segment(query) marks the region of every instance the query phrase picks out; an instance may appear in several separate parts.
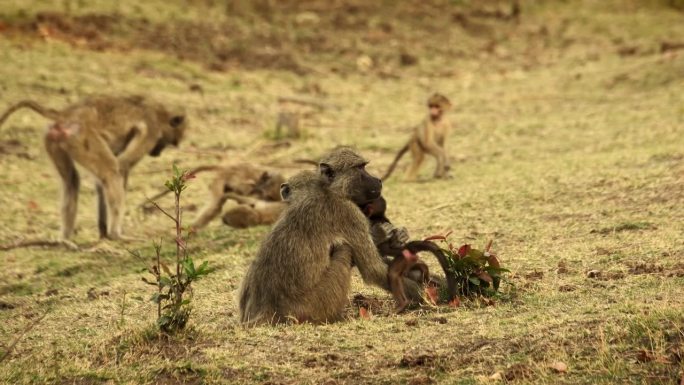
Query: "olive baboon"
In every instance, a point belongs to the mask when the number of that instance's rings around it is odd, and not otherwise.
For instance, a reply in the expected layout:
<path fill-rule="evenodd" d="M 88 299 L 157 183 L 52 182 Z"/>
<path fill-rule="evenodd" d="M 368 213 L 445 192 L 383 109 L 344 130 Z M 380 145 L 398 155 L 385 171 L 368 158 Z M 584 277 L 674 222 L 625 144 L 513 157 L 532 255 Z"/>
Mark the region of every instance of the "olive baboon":
<path fill-rule="evenodd" d="M 228 192 L 224 194 L 228 199 L 231 199 L 239 203 L 239 205 L 226 211 L 222 218 L 223 223 L 229 226 L 237 228 L 245 228 L 258 225 L 271 225 L 277 220 L 286 206 L 286 202 L 280 201 L 275 202 L 263 200 Z"/>
<path fill-rule="evenodd" d="M 387 267 L 380 258 L 370 236 L 368 221 L 354 201 L 369 201 L 380 196 L 382 184 L 380 180 L 368 174 L 364 167 L 368 162 L 348 148 L 336 148 L 320 162 L 319 173 L 304 171 L 299 173 L 282 186 L 281 195 L 288 204 L 281 216 L 264 240 L 241 285 L 238 296 L 240 317 L 241 322 L 249 324 L 276 323 L 291 319 L 316 323 L 331 322 L 340 319 L 344 308 L 347 303 L 352 263 L 358 268 L 364 281 L 389 290 L 387 278 Z M 408 279 L 406 285 L 412 288 L 418 286 Z"/>
<path fill-rule="evenodd" d="M 286 181 L 281 174 L 270 171 L 262 167 L 256 166 L 250 163 L 238 163 L 227 165 L 205 165 L 197 167 L 189 171 L 190 174 L 196 174 L 210 170 L 216 174 L 209 184 L 210 197 L 207 203 L 200 211 L 192 225 L 196 230 L 204 227 L 221 213 L 223 207 L 228 199 L 234 199 L 241 196 L 245 198 L 249 197 L 268 202 L 277 202 L 281 201 L 280 192 L 280 185 Z M 250 212 L 248 215 L 253 214 L 248 208 L 242 208 L 227 216 L 229 220 L 240 213 Z M 169 193 L 169 189 L 165 189 L 148 200 L 154 201 Z M 257 218 L 252 215 L 245 223 L 250 223 Z M 149 208 L 148 202 L 142 204 L 142 208 Z M 236 225 L 241 218 L 236 217 Z M 239 204 L 241 199 L 237 198 Z"/>
<path fill-rule="evenodd" d="M 445 140 L 451 130 L 451 126 L 444 116 L 446 112 L 451 106 L 449 99 L 445 96 L 436 92 L 428 99 L 427 103 L 429 110 L 428 116 L 422 123 L 415 127 L 413 132 L 409 140 L 400 150 L 386 172 L 382 179 L 385 180 L 390 176 L 401 157 L 410 149 L 412 157 L 412 163 L 407 174 L 407 180 L 411 181 L 416 179 L 417 174 L 426 154 L 435 157 L 437 163 L 434 175 L 435 178 L 445 178 L 450 167 L 445 148 Z"/>
<path fill-rule="evenodd" d="M 183 113 L 173 113 L 160 104 L 151 101 L 141 96 L 118 97 L 106 96 L 92 96 L 61 110 L 48 109 L 32 101 L 22 101 L 10 107 L 0 118 L 0 125 L 15 111 L 22 108 L 29 108 L 53 121 L 45 135 L 45 147 L 63 182 L 62 213 L 62 238 L 67 239 L 73 234 L 77 207 L 80 179 L 74 163 L 80 164 L 97 178 L 96 190 L 98 195 L 98 227 L 101 238 L 122 239 L 122 222 L 125 209 L 125 190 L 130 169 L 146 155 L 158 156 L 167 145 L 177 146 L 183 138 L 186 127 L 186 119 Z"/>

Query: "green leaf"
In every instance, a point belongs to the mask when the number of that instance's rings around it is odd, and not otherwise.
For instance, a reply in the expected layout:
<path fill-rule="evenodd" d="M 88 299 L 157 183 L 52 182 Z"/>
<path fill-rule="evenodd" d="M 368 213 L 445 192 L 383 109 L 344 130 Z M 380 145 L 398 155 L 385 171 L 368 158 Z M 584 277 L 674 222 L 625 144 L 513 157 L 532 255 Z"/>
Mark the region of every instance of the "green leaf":
<path fill-rule="evenodd" d="M 159 303 L 163 300 L 169 299 L 171 297 L 167 294 L 154 293 L 151 297 L 150 300 L 155 303 Z"/>
<path fill-rule="evenodd" d="M 193 278 L 196 276 L 196 272 L 194 264 L 194 261 L 190 258 L 185 259 L 187 260 L 182 261 L 182 265 L 186 274 L 190 277 Z"/>
<path fill-rule="evenodd" d="M 161 277 L 160 278 L 160 283 L 162 287 L 166 287 L 167 286 L 169 287 L 173 285 L 173 282 L 169 277 L 163 276 Z"/>
<path fill-rule="evenodd" d="M 468 279 L 470 282 L 471 283 L 477 286 L 480 286 L 480 279 L 479 279 L 476 277 L 469 277 Z"/>

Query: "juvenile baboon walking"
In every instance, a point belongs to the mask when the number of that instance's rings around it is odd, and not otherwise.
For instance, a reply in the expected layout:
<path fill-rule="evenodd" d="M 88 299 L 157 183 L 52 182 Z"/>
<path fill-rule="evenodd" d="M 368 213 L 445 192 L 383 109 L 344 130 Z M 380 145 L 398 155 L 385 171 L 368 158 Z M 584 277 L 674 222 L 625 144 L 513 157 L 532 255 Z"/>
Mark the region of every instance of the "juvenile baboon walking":
<path fill-rule="evenodd" d="M 385 180 L 391 175 L 398 162 L 405 153 L 410 150 L 412 157 L 412 163 L 407 173 L 407 180 L 412 181 L 416 179 L 419 169 L 423 162 L 426 154 L 433 156 L 437 162 L 434 174 L 434 178 L 442 178 L 446 177 L 450 166 L 445 147 L 445 140 L 449 133 L 451 126 L 444 116 L 446 112 L 451 106 L 449 99 L 445 96 L 436 92 L 428 99 L 427 103 L 429 110 L 428 116 L 422 123 L 415 127 L 413 132 L 409 140 L 400 150 L 386 172 L 382 179 Z"/>
<path fill-rule="evenodd" d="M 74 163 L 80 164 L 97 178 L 96 190 L 98 195 L 98 225 L 100 236 L 115 239 L 122 239 L 122 222 L 125 209 L 125 190 L 130 169 L 146 155 L 158 156 L 167 145 L 177 146 L 184 136 L 186 121 L 184 114 L 171 112 L 161 105 L 139 96 L 122 97 L 94 96 L 60 110 L 46 108 L 32 101 L 22 101 L 10 107 L 0 118 L 0 125 L 14 112 L 22 108 L 30 108 L 54 122 L 48 126 L 44 139 L 46 149 L 63 183 L 62 212 L 62 236 L 65 240 L 71 237 L 74 231 L 80 179 Z"/>
<path fill-rule="evenodd" d="M 242 283 L 238 294 L 240 319 L 245 324 L 255 324 L 283 322 L 289 319 L 316 323 L 331 322 L 340 319 L 347 303 L 352 263 L 358 268 L 364 281 L 389 290 L 387 278 L 387 267 L 380 258 L 370 236 L 368 221 L 358 207 L 356 201 L 369 201 L 381 196 L 381 181 L 367 173 L 365 169 L 367 161 L 348 148 L 337 148 L 321 161 L 318 172 L 303 171 L 292 178 L 281 187 L 282 198 L 289 203 L 281 217 L 264 240 Z M 418 287 L 413 281 L 407 280 L 406 286 Z"/>

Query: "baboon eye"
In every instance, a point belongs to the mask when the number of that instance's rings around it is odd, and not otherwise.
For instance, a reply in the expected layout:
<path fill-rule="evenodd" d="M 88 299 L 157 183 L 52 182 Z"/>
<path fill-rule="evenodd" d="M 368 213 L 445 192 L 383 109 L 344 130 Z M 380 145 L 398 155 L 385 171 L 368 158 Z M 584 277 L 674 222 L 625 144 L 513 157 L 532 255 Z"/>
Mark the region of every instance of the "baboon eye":
<path fill-rule="evenodd" d="M 290 187 L 287 183 L 283 183 L 280 187 L 281 198 L 284 200 L 286 200 L 290 197 L 291 193 L 291 191 Z"/>

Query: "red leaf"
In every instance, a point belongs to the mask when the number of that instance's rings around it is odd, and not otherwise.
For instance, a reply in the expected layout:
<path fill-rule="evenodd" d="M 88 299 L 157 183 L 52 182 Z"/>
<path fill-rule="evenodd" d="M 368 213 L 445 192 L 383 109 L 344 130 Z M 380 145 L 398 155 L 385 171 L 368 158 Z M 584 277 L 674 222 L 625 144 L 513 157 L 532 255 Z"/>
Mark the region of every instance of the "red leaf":
<path fill-rule="evenodd" d="M 451 298 L 453 299 L 449 301 L 448 305 L 455 308 L 460 307 L 460 298 L 456 296 L 457 297 Z"/>
<path fill-rule="evenodd" d="M 500 268 L 500 263 L 497 258 L 496 255 L 491 255 L 488 257 L 488 261 L 489 265 L 495 268 Z"/>
<path fill-rule="evenodd" d="M 471 245 L 469 244 L 463 244 L 458 250 L 458 255 L 463 258 L 464 257 L 469 253 L 471 249 Z"/>
<path fill-rule="evenodd" d="M 480 279 L 491 284 L 493 283 L 493 280 L 491 276 L 486 272 L 482 271 L 483 272 L 479 272 L 476 276 Z"/>
<path fill-rule="evenodd" d="M 29 211 L 30 210 L 38 210 L 39 208 L 39 206 L 35 201 L 31 200 L 27 203 Z"/>
<path fill-rule="evenodd" d="M 370 319 L 370 315 L 368 311 L 365 307 L 360 307 L 359 310 L 359 314 L 360 318 L 365 319 Z"/>
<path fill-rule="evenodd" d="M 438 301 L 438 294 L 437 289 L 436 287 L 432 285 L 428 285 L 425 289 L 426 294 L 430 302 L 434 305 L 436 305 Z"/>

